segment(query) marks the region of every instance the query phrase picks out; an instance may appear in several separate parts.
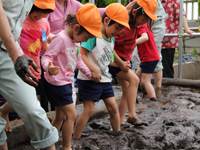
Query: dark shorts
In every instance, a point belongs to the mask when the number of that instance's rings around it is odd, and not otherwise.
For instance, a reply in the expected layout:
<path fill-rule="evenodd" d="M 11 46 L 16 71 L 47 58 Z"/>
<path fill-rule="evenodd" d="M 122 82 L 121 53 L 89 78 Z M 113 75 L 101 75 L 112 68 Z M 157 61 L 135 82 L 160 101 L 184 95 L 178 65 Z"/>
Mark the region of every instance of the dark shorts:
<path fill-rule="evenodd" d="M 41 79 L 39 79 L 39 82 L 37 87 L 35 87 L 36 93 L 36 95 L 40 95 L 41 94 L 40 90 L 41 90 L 40 86 L 41 88 Z"/>
<path fill-rule="evenodd" d="M 145 62 L 144 62 L 140 64 L 141 72 L 144 73 L 149 73 L 153 74 L 155 68 L 159 60 L 155 60 L 157 61 Z"/>
<path fill-rule="evenodd" d="M 123 71 L 118 67 L 109 66 L 109 71 L 111 74 L 113 78 L 115 78 L 117 73 L 120 73 L 118 72 Z M 130 61 L 131 68 L 130 69 L 132 68 L 132 61 Z M 126 61 L 122 58 L 120 58 L 124 61 Z"/>
<path fill-rule="evenodd" d="M 45 80 L 44 81 L 44 89 L 48 99 L 51 105 L 52 106 L 54 107 L 67 105 L 73 103 L 72 96 L 72 85 L 70 84 L 65 85 L 61 86 L 57 86 L 50 84 Z"/>
<path fill-rule="evenodd" d="M 103 83 L 99 83 L 87 80 L 77 80 L 78 82 L 78 93 L 79 99 L 80 101 L 85 100 L 95 100 L 93 101 L 97 102 L 101 99 L 110 98 L 110 97 L 114 97 L 114 92 L 112 87 L 112 83 L 111 82 Z"/>

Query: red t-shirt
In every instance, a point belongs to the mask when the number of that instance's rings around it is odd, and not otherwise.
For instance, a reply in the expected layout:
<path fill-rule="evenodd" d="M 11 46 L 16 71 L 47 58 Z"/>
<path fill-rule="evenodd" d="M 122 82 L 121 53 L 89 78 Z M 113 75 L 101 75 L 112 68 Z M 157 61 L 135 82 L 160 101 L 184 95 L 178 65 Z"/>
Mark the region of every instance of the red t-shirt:
<path fill-rule="evenodd" d="M 115 44 L 114 48 L 116 52 L 119 56 L 125 60 L 129 60 L 129 62 L 132 58 L 132 54 L 135 47 L 137 36 L 137 28 L 134 28 L 131 24 L 130 26 L 130 30 L 126 27 L 123 29 L 121 31 L 118 35 L 115 36 Z"/>
<path fill-rule="evenodd" d="M 141 44 L 139 44 L 137 45 L 138 53 L 139 57 L 141 62 L 146 62 L 155 61 L 160 59 L 159 53 L 156 45 L 153 32 L 152 32 L 148 29 L 147 22 L 146 24 L 138 26 L 138 37 L 140 37 L 142 33 L 147 33 L 149 39 L 147 39 L 149 40 Z"/>

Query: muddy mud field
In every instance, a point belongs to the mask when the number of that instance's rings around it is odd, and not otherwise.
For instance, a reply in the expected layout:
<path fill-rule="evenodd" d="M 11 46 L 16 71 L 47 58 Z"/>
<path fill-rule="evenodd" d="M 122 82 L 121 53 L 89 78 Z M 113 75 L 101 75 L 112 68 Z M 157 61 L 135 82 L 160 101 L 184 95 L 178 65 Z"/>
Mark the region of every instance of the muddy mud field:
<path fill-rule="evenodd" d="M 110 125 L 109 116 L 106 112 L 102 112 L 97 114 L 91 118 L 86 127 L 82 135 L 82 138 L 78 140 L 72 140 L 72 146 L 73 150 L 129 150 L 146 149 L 153 150 L 151 149 L 168 150 L 175 149 L 200 150 L 200 89 L 176 86 L 163 86 L 162 93 L 157 96 L 157 101 L 151 101 L 148 99 L 143 97 L 142 93 L 138 93 L 139 103 L 137 103 L 136 107 L 137 116 L 142 120 L 148 124 L 148 126 L 136 127 L 128 123 L 121 126 L 121 132 L 116 132 L 112 131 Z M 117 102 L 118 102 L 121 95 L 121 90 L 120 86 L 114 86 L 114 89 Z M 60 141 L 56 145 L 57 150 L 62 150 L 61 138 L 62 136 L 60 132 Z M 31 149 L 27 144 L 23 144 L 26 150 Z M 20 150 L 23 150 L 22 146 Z"/>

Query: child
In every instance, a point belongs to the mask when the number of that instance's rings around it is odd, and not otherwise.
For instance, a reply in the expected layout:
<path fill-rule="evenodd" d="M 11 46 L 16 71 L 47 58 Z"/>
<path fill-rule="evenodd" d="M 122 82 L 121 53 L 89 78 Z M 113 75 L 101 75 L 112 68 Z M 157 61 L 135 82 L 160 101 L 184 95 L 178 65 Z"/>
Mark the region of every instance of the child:
<path fill-rule="evenodd" d="M 112 3 L 106 7 L 106 10 L 102 18 L 101 32 L 103 36 L 103 39 L 95 38 L 91 39 L 86 42 L 81 44 L 81 50 L 82 58 L 85 63 L 91 71 L 93 76 L 92 77 L 93 82 L 81 72 L 79 70 L 78 77 L 78 85 L 79 91 L 78 89 L 79 99 L 83 102 L 84 108 L 82 114 L 78 118 L 76 122 L 75 127 L 73 138 L 75 139 L 79 139 L 84 128 L 94 111 L 95 106 L 95 102 L 97 102 L 102 98 L 110 114 L 110 120 L 113 131 L 120 131 L 120 121 L 119 114 L 116 102 L 114 97 L 114 93 L 112 88 L 111 77 L 108 73 L 108 66 L 110 62 L 114 61 L 113 55 L 114 41 L 114 36 L 120 33 L 121 30 L 125 27 L 129 28 L 128 22 L 129 18 L 128 13 L 125 7 L 118 3 Z"/>
<path fill-rule="evenodd" d="M 38 66 L 39 72 L 36 72 L 31 66 L 30 68 L 31 72 L 36 76 L 39 81 L 38 85 L 39 86 L 35 87 L 37 98 L 40 102 L 40 80 L 41 76 L 40 59 L 40 50 L 45 51 L 47 50 L 48 46 L 47 41 L 47 37 L 50 33 L 50 29 L 48 21 L 45 19 L 48 15 L 50 13 L 55 9 L 55 1 L 50 2 L 46 1 L 36 0 L 33 5 L 26 19 L 24 20 L 20 36 L 18 40 L 19 43 L 25 55 L 33 59 L 33 60 L 36 64 Z M 12 130 L 8 117 L 9 112 L 14 112 L 14 111 L 10 105 L 11 104 L 5 103 L 0 109 L 2 113 L 3 118 L 7 121 L 6 131 L 7 131 L 11 132 Z"/>
<path fill-rule="evenodd" d="M 141 86 L 144 88 L 147 93 L 149 98 L 154 101 L 156 100 L 156 96 L 154 88 L 151 83 L 151 79 L 155 68 L 160 58 L 155 41 L 153 32 L 149 30 L 152 30 L 147 26 L 150 25 L 146 23 L 146 24 L 138 26 L 138 37 L 140 37 L 136 40 L 136 44 L 138 49 L 138 53 L 141 63 L 139 67 L 136 72 L 136 74 L 139 78 L 141 83 Z"/>
<path fill-rule="evenodd" d="M 61 32 L 54 36 L 47 51 L 46 51 L 41 60 L 42 65 L 45 71 L 45 75 L 44 88 L 48 98 L 50 102 L 55 108 L 56 113 L 55 117 L 52 121 L 52 125 L 54 125 L 59 131 L 62 125 L 62 143 L 63 141 L 62 150 L 71 150 L 71 145 L 70 147 L 72 133 L 75 119 L 77 115 L 75 108 L 73 104 L 72 95 L 72 84 L 74 76 L 74 70 L 76 67 L 82 71 L 90 80 L 91 76 L 91 71 L 87 67 L 82 60 L 78 50 L 81 42 L 86 42 L 87 40 L 96 36 L 96 37 L 103 38 L 100 31 L 101 23 L 101 19 L 100 14 L 96 6 L 88 3 L 80 7 L 76 14 L 68 14 L 66 21 L 64 23 L 69 26 L 67 29 L 61 31 Z"/>
<path fill-rule="evenodd" d="M 136 126 L 144 125 L 148 125 L 147 124 L 140 120 L 137 116 L 135 110 L 135 105 L 139 80 L 137 76 L 130 70 L 125 66 L 125 62 L 130 62 L 132 57 L 132 53 L 134 49 L 137 36 L 137 26 L 145 23 L 152 20 L 156 20 L 158 18 L 156 17 L 157 1 L 155 0 L 135 0 L 137 1 L 133 4 L 132 8 L 129 12 L 129 23 L 131 30 L 127 29 L 129 28 L 124 28 L 115 38 L 116 42 L 115 43 L 115 48 L 114 46 L 115 51 L 118 55 L 119 56 L 115 55 L 115 61 L 118 65 L 118 67 L 109 66 L 109 70 L 113 77 L 117 76 L 118 80 L 119 81 L 122 88 L 122 96 L 120 100 L 119 105 L 120 120 L 121 124 L 125 124 L 124 121 L 125 115 L 128 107 L 129 112 L 127 120 L 127 122 L 132 124 Z"/>

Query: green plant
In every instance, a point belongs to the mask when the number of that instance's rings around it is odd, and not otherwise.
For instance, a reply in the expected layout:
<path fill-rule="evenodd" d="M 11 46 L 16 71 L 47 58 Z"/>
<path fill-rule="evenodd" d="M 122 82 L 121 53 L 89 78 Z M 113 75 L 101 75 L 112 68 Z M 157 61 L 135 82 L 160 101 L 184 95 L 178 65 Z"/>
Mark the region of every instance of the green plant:
<path fill-rule="evenodd" d="M 198 15 L 200 16 L 200 0 L 198 0 Z M 200 23 L 200 18 L 199 19 L 199 25 Z"/>
<path fill-rule="evenodd" d="M 193 49 L 193 56 L 196 56 L 197 54 L 197 49 Z"/>

